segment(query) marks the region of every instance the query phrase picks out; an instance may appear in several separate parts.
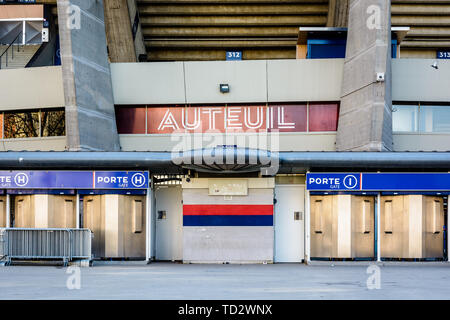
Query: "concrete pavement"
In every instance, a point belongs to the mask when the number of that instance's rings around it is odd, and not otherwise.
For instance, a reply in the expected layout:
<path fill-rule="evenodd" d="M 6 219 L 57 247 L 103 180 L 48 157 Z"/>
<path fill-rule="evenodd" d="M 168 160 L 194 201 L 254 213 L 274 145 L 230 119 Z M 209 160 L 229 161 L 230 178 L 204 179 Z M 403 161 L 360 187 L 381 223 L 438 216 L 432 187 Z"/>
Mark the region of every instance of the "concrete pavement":
<path fill-rule="evenodd" d="M 104 263 L 90 268 L 72 269 L 56 267 L 26 266 L 0 267 L 0 299 L 225 299 L 446 299 L 450 298 L 450 263 L 437 264 L 401 265 L 397 264 L 380 266 L 380 289 L 369 290 L 366 283 L 371 274 L 367 274 L 367 264 L 355 265 L 318 265 L 308 266 L 296 264 L 254 265 L 187 265 L 167 263 L 155 263 L 148 265 L 141 263 Z M 69 279 L 69 287 L 76 287 L 76 275 L 79 271 L 80 289 L 68 290 L 67 283 Z"/>

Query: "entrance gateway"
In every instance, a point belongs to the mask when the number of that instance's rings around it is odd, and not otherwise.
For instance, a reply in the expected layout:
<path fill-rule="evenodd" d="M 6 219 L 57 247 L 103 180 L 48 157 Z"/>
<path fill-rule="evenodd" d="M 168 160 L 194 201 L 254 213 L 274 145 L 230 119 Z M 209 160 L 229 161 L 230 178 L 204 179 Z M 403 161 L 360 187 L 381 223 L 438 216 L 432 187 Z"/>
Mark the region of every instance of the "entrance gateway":
<path fill-rule="evenodd" d="M 446 236 L 448 222 L 448 196 L 450 192 L 450 173 L 308 173 L 306 178 L 309 210 L 307 229 L 307 253 L 308 259 L 351 259 L 390 260 L 448 260 L 448 240 Z"/>
<path fill-rule="evenodd" d="M 149 258 L 150 253 L 147 223 L 149 215 L 149 173 L 141 171 L 0 171 L 0 193 L 7 195 L 0 197 L 0 227 L 25 228 L 89 228 L 94 234 L 92 241 L 92 253 L 94 258 Z"/>

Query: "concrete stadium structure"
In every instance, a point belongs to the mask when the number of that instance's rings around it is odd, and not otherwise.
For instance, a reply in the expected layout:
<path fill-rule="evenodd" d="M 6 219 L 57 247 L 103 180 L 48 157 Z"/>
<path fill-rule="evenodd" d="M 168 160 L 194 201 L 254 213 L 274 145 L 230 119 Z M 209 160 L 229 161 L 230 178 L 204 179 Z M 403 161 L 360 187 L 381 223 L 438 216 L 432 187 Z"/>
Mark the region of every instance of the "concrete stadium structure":
<path fill-rule="evenodd" d="M 59 0 L 37 1 L 32 4 L 0 3 L 0 122 L 2 126 L 0 141 L 0 228 L 89 228 L 94 232 L 93 249 L 95 258 L 131 258 L 206 263 L 244 263 L 307 262 L 313 259 L 366 260 L 448 260 L 448 198 L 450 183 L 450 1 L 354 0 L 264 0 L 214 1 Z"/>

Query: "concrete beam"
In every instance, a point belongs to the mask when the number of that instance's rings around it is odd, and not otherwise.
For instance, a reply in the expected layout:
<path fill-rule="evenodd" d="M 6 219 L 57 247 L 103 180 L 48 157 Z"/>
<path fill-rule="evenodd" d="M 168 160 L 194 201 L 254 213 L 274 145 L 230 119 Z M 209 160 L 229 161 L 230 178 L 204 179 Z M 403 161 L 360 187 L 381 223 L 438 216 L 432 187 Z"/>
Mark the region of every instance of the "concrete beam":
<path fill-rule="evenodd" d="M 278 37 L 286 37 L 288 36 L 297 39 L 298 33 L 298 27 L 235 27 L 231 28 L 221 27 L 204 27 L 200 28 L 196 27 L 158 27 L 144 28 L 144 34 L 146 38 L 149 37 L 244 37 L 248 36 L 257 37 L 265 36 Z"/>
<path fill-rule="evenodd" d="M 243 16 L 220 16 L 215 15 L 211 16 L 142 16 L 141 21 L 143 26 L 184 26 L 193 27 L 198 26 L 213 27 L 226 26 L 230 27 L 243 26 L 294 26 L 298 28 L 298 26 L 317 25 L 323 25 L 326 21 L 326 17 L 323 15 L 285 15 Z"/>
<path fill-rule="evenodd" d="M 136 62 L 136 55 L 132 33 L 129 13 L 128 9 L 127 0 L 109 0 L 105 2 L 104 8 L 106 31 L 106 36 L 108 45 L 110 62 Z"/>
<path fill-rule="evenodd" d="M 151 4 L 153 5 L 140 6 L 140 11 L 141 15 L 224 15 L 244 15 L 267 14 L 301 14 L 305 15 L 316 14 L 321 14 L 326 15 L 328 12 L 328 4 L 302 4 L 281 3 L 277 4 L 185 4 L 176 5 L 172 4 Z"/>
<path fill-rule="evenodd" d="M 348 9 L 349 0 L 329 0 L 329 7 L 328 12 L 327 27 L 347 27 L 348 23 L 348 13 L 349 7 Z"/>
<path fill-rule="evenodd" d="M 161 50 L 148 48 L 148 61 L 198 61 L 221 60 L 225 60 L 226 56 L 226 51 L 223 49 L 196 49 L 192 50 L 184 49 L 176 49 L 172 50 L 164 49 Z M 296 55 L 295 45 L 292 49 L 269 49 L 265 48 L 257 49 L 247 49 L 243 50 L 243 60 L 250 60 L 273 59 L 295 59 Z"/>
<path fill-rule="evenodd" d="M 59 29 L 64 93 L 66 110 L 66 131 L 69 150 L 75 151 L 92 150 L 114 151 L 119 149 L 119 141 L 116 124 L 110 70 L 107 53 L 103 6 L 103 0 L 58 0 Z"/>
<path fill-rule="evenodd" d="M 286 47 L 292 49 L 296 44 L 296 40 L 272 40 L 274 39 L 264 40 L 265 39 L 257 40 L 249 38 L 247 39 L 243 39 L 235 40 L 231 39 L 217 40 L 203 40 L 195 39 L 183 40 L 161 39 L 151 39 L 146 42 L 147 46 L 151 48 L 231 48 L 229 47 L 235 48 L 274 47 Z"/>
<path fill-rule="evenodd" d="M 344 68 L 339 125 L 336 144 L 338 151 L 381 151 L 392 150 L 392 104 L 391 81 L 391 29 L 390 16 L 391 0 L 350 0 L 349 22 L 346 57 Z M 377 73 L 381 73 L 385 76 L 383 81 L 377 81 Z"/>

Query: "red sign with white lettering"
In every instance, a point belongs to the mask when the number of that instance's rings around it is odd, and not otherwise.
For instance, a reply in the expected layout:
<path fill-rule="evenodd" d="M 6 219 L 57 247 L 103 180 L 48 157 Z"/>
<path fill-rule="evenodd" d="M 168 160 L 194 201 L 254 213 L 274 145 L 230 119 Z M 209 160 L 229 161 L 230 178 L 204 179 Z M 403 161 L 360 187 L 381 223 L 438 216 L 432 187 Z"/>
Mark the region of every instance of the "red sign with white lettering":
<path fill-rule="evenodd" d="M 201 106 L 179 107 L 148 107 L 148 134 L 169 134 L 175 132 L 199 133 L 212 132 L 247 132 L 252 131 L 256 132 L 278 130 L 281 132 L 305 132 L 307 129 L 307 109 L 306 105 L 272 105 L 268 106 L 246 105 L 235 105 L 231 106 Z"/>

